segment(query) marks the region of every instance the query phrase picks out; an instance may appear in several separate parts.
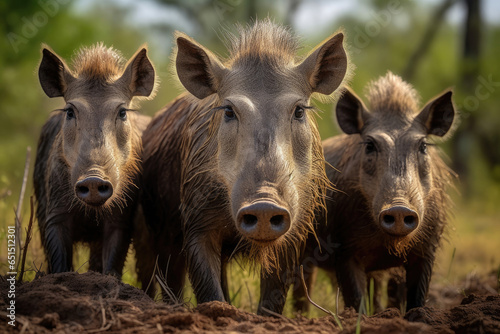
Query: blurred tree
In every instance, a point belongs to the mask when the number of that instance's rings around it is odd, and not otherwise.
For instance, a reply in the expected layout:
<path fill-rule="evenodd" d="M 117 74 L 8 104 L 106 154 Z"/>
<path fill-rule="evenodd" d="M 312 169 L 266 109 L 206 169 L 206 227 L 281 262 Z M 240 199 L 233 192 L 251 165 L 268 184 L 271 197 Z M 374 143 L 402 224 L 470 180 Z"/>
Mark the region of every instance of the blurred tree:
<path fill-rule="evenodd" d="M 458 0 L 445 0 L 437 9 L 432 17 L 428 26 L 419 45 L 413 53 L 410 58 L 403 72 L 403 78 L 409 82 L 412 82 L 415 71 L 418 66 L 419 61 L 424 57 L 433 41 L 440 27 L 444 20 L 445 15 L 447 12 Z"/>
<path fill-rule="evenodd" d="M 231 30 L 233 24 L 238 23 L 244 24 L 256 19 L 270 16 L 278 22 L 291 26 L 293 22 L 293 18 L 303 0 L 292 0 L 288 1 L 284 0 L 269 1 L 255 0 L 250 1 L 244 0 L 198 0 L 194 1 L 176 0 L 155 0 L 159 3 L 182 14 L 195 28 L 197 32 L 197 38 L 207 44 L 218 49 L 223 49 L 223 44 L 218 33 L 221 28 Z"/>
<path fill-rule="evenodd" d="M 467 7 L 467 12 L 463 60 L 464 64 L 462 78 L 462 84 L 464 91 L 471 95 L 477 96 L 478 85 L 483 84 L 482 90 L 490 91 L 499 85 L 497 83 L 488 87 L 483 83 L 494 77 L 490 74 L 480 80 L 481 67 L 484 62 L 482 51 L 484 43 L 483 34 L 483 22 L 481 16 L 481 0 L 465 0 Z M 484 119 L 488 117 L 487 111 L 481 110 L 481 114 L 476 113 L 471 113 L 467 121 L 467 125 L 463 132 L 472 132 L 476 134 L 486 162 L 489 170 L 493 170 L 500 165 L 500 149 L 497 147 L 500 142 L 500 135 L 498 131 L 483 131 L 480 127 L 479 118 Z M 457 147 L 458 162 L 463 165 L 456 167 L 461 168 L 466 167 L 466 162 L 468 157 L 464 156 L 464 152 L 459 152 Z M 499 116 L 490 120 L 500 127 Z M 460 139 L 461 132 L 458 133 L 457 144 Z"/>
<path fill-rule="evenodd" d="M 480 73 L 480 56 L 481 34 L 481 27 L 482 23 L 480 10 L 481 0 L 464 0 L 466 7 L 466 14 L 463 34 L 464 38 L 461 66 L 461 78 L 459 83 L 459 87 L 465 96 L 474 96 L 476 87 L 478 84 L 477 79 Z M 454 169 L 460 176 L 465 189 L 465 195 L 470 195 L 469 167 L 471 163 L 470 149 L 473 148 L 477 138 L 483 137 L 481 133 L 476 133 L 476 120 L 478 116 L 478 111 L 469 113 L 467 118 L 460 126 L 456 132 L 453 144 L 452 156 Z M 487 151 L 487 147 L 482 147 Z"/>

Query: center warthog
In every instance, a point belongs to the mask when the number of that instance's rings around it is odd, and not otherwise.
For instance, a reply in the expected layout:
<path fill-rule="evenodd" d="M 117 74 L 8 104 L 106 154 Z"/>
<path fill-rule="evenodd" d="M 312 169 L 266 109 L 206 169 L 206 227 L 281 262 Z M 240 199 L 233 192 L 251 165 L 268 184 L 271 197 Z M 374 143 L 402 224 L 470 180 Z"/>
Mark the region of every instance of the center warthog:
<path fill-rule="evenodd" d="M 44 126 L 39 141 L 34 176 L 35 193 L 37 200 L 37 216 L 40 228 L 42 242 L 47 256 L 49 272 L 71 271 L 73 243 L 79 241 L 91 243 L 90 269 L 120 276 L 130 241 L 137 189 L 133 182 L 138 173 L 141 150 L 141 135 L 149 121 L 149 117 L 139 115 L 133 110 L 132 101 L 133 97 L 146 97 L 152 94 L 155 82 L 154 69 L 147 56 L 145 48 L 141 48 L 127 64 L 116 50 L 99 45 L 80 50 L 73 61 L 73 71 L 51 50 L 44 46 L 42 60 L 39 69 L 39 79 L 44 92 L 50 97 L 63 97 L 66 104 L 63 109 L 55 111 Z"/>
<path fill-rule="evenodd" d="M 329 270 L 334 270 L 346 305 L 358 309 L 367 287 L 367 277 L 374 271 L 403 266 L 406 270 L 407 309 L 424 305 L 431 276 L 435 255 L 445 224 L 450 202 L 446 192 L 451 183 L 453 174 L 440 157 L 438 151 L 430 141 L 431 137 L 442 137 L 449 133 L 453 123 L 455 113 L 451 98 L 452 92 L 448 91 L 432 100 L 419 111 L 417 94 L 412 87 L 393 74 L 389 73 L 368 86 L 369 110 L 352 91 L 347 90 L 337 104 L 336 113 L 339 126 L 347 134 L 330 138 L 323 142 L 325 159 L 338 170 L 329 169 L 327 174 L 339 191 L 330 193 L 331 199 L 327 202 L 328 214 L 328 224 L 319 224 L 317 234 L 324 241 L 323 254 L 314 253 L 317 244 L 313 239 L 308 244 L 304 266 L 316 265 Z"/>
<path fill-rule="evenodd" d="M 343 35 L 339 33 L 322 44 L 301 62 L 296 61 L 297 42 L 286 29 L 265 20 L 240 31 L 240 37 L 230 37 L 232 44 L 230 58 L 223 63 L 213 54 L 185 35 L 177 35 L 176 68 L 180 81 L 193 96 L 181 96 L 158 114 L 144 134 L 144 210 L 151 233 L 157 237 L 151 242 L 153 255 L 144 255 L 138 246 L 138 265 L 143 284 L 149 281 L 152 268 L 147 269 L 144 260 L 154 260 L 158 254 L 159 269 L 169 268 L 166 277 L 168 285 L 177 295 L 182 287 L 186 257 L 189 276 L 199 303 L 215 300 L 229 301 L 225 271 L 226 264 L 234 254 L 239 254 L 262 267 L 263 282 L 259 312 L 264 306 L 276 312 L 282 312 L 288 285 L 285 275 L 291 270 L 309 232 L 313 230 L 314 213 L 323 205 L 327 184 L 320 138 L 309 98 L 312 93 L 331 94 L 340 86 L 347 72 L 347 59 L 343 46 Z"/>

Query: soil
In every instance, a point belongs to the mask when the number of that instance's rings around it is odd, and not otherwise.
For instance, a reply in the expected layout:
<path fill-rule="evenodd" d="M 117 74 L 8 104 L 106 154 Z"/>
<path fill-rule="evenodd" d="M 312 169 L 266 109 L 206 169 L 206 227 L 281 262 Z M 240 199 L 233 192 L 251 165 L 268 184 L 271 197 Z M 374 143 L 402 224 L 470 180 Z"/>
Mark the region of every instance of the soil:
<path fill-rule="evenodd" d="M 309 319 L 301 316 L 291 319 L 284 317 L 264 317 L 240 310 L 226 303 L 214 302 L 202 304 L 195 308 L 166 305 L 152 300 L 139 289 L 123 283 L 113 277 L 91 272 L 80 274 L 74 272 L 42 276 L 28 283 L 18 283 L 16 290 L 16 327 L 8 326 L 6 315 L 8 283 L 4 277 L 0 277 L 1 296 L 0 301 L 0 333 L 78 333 L 82 332 L 93 333 L 103 332 L 110 333 L 292 333 L 355 333 L 359 315 L 352 309 L 346 309 L 341 314 L 342 331 L 331 316 Z M 431 286 L 428 306 L 411 310 L 404 316 L 394 307 L 370 317 L 361 316 L 361 333 L 500 333 L 500 296 L 497 292 L 497 279 L 494 274 L 487 278 L 469 277 L 462 286 Z"/>

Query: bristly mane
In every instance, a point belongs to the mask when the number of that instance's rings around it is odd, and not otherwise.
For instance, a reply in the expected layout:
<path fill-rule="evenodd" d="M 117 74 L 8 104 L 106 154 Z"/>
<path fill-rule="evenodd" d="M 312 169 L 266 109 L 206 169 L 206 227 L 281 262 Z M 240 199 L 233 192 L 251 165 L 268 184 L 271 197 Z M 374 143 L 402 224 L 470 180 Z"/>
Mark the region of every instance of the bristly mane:
<path fill-rule="evenodd" d="M 415 89 L 408 83 L 402 80 L 403 79 L 389 71 L 386 75 L 374 81 L 370 82 L 366 88 L 366 95 L 372 112 L 395 113 L 402 115 L 412 115 L 418 111 L 419 101 L 419 96 Z"/>
<path fill-rule="evenodd" d="M 276 24 L 268 18 L 262 21 L 258 21 L 251 25 L 245 26 L 237 25 L 238 35 L 227 33 L 227 39 L 229 43 L 228 48 L 230 51 L 230 57 L 225 65 L 229 67 L 238 64 L 242 64 L 261 59 L 265 59 L 271 63 L 283 65 L 292 64 L 296 63 L 296 55 L 299 48 L 299 43 L 298 38 L 294 36 L 288 28 Z"/>
<path fill-rule="evenodd" d="M 101 42 L 92 46 L 80 48 L 73 58 L 72 61 L 74 73 L 78 78 L 98 80 L 108 83 L 113 81 L 119 77 L 122 73 L 125 60 L 119 51 L 111 47 L 107 47 Z"/>

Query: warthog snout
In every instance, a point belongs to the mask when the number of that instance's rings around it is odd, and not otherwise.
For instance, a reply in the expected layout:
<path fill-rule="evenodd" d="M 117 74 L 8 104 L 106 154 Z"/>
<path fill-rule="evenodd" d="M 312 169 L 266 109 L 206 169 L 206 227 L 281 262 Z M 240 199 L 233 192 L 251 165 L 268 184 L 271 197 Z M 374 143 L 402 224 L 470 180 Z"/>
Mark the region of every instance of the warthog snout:
<path fill-rule="evenodd" d="M 419 219 L 418 214 L 414 211 L 406 207 L 402 206 L 394 206 L 381 212 L 379 218 L 380 225 L 384 231 L 391 235 L 403 237 L 409 234 L 416 229 L 419 223 Z"/>
<path fill-rule="evenodd" d="M 112 196 L 113 192 L 113 187 L 110 182 L 97 177 L 89 177 L 77 182 L 75 188 L 75 192 L 78 198 L 86 203 L 86 204 L 94 206 L 101 206 Z"/>
<path fill-rule="evenodd" d="M 290 227 L 290 212 L 284 208 L 270 202 L 264 201 L 260 201 L 244 207 L 240 209 L 237 215 L 237 226 L 239 231 L 246 237 L 258 241 L 271 241 L 275 240 L 286 233 Z"/>

